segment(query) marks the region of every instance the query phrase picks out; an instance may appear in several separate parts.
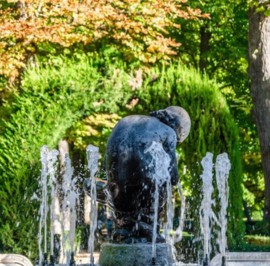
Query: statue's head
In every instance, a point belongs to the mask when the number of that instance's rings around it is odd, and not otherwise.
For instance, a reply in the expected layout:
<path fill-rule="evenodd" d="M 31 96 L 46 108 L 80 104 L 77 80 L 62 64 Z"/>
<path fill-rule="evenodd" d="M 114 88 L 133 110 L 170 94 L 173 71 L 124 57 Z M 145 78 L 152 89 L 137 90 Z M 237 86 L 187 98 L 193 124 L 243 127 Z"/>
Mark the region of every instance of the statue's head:
<path fill-rule="evenodd" d="M 165 109 L 151 112 L 150 113 L 151 116 L 155 117 L 168 126 L 172 128 L 173 128 L 176 133 L 177 137 L 177 142 L 181 143 L 186 139 L 189 134 L 190 129 L 191 125 L 191 121 L 189 115 L 183 108 L 176 106 L 170 106 Z"/>

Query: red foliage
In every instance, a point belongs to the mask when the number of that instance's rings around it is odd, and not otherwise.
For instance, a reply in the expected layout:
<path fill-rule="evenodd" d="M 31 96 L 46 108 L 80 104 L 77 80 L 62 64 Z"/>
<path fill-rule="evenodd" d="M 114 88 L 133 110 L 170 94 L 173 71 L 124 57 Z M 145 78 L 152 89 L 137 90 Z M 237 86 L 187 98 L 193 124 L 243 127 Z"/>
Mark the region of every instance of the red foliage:
<path fill-rule="evenodd" d="M 76 43 L 81 43 L 86 44 L 97 41 L 103 38 L 109 39 L 124 52 L 138 58 L 144 62 L 154 62 L 159 59 L 168 57 L 175 54 L 174 48 L 180 45 L 170 38 L 165 37 L 170 28 L 177 28 L 181 27 L 173 22 L 175 18 L 192 19 L 197 19 L 200 17 L 208 17 L 207 14 L 202 15 L 199 9 L 192 9 L 188 7 L 185 9 L 181 6 L 187 0 L 174 1 L 152 0 L 145 1 L 135 0 L 90 0 L 86 1 L 72 0 L 30 0 L 20 1 L 10 0 L 7 2 L 15 4 L 13 8 L 7 8 L 0 10 L 0 74 L 9 77 L 11 82 L 19 75 L 19 69 L 25 67 L 26 60 L 25 55 L 29 53 L 33 54 L 37 53 L 37 43 L 53 43 L 58 44 L 64 47 L 68 47 Z"/>

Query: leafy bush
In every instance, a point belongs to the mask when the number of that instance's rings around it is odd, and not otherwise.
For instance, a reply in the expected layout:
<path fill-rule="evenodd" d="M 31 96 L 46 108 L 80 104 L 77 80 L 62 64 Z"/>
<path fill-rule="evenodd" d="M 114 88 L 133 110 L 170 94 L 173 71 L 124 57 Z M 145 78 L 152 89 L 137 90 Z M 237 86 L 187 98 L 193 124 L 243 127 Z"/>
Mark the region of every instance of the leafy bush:
<path fill-rule="evenodd" d="M 245 239 L 246 244 L 248 244 L 258 246 L 270 246 L 270 237 L 266 236 L 252 235 L 245 235 L 244 239 Z"/>
<path fill-rule="evenodd" d="M 268 236 L 268 224 L 267 220 L 261 220 L 261 221 L 247 222 L 246 225 L 246 234 L 249 235 L 255 235 Z"/>
<path fill-rule="evenodd" d="M 270 240 L 269 236 L 248 235 L 245 235 L 244 238 L 244 243 L 241 245 L 239 245 L 232 250 L 232 251 L 251 252 L 270 252 Z"/>
<path fill-rule="evenodd" d="M 37 178 L 39 174 L 39 151 L 42 145 L 46 144 L 52 148 L 56 147 L 60 139 L 64 136 L 69 128 L 82 118 L 95 112 L 118 112 L 121 105 L 125 105 L 129 98 L 128 74 L 124 73 L 121 69 L 114 66 L 113 62 L 109 64 L 106 70 L 102 71 L 96 66 L 97 62 L 93 58 L 88 60 L 85 56 L 79 62 L 75 59 L 71 60 L 60 59 L 45 67 L 28 68 L 24 75 L 22 82 L 22 93 L 16 96 L 14 102 L 6 103 L 2 110 L 3 113 L 8 114 L 1 122 L 0 126 L 2 133 L 0 140 L 0 184 L 2 184 L 0 191 L 0 241 L 4 246 L 5 251 L 14 251 L 31 256 L 35 254 L 37 243 L 36 239 L 38 208 L 37 202 L 32 202 L 31 197 L 38 187 Z M 99 105 L 100 99 L 104 99 L 103 105 Z M 104 56 L 105 64 L 109 63 Z M 32 250 L 32 255 L 27 253 Z"/>

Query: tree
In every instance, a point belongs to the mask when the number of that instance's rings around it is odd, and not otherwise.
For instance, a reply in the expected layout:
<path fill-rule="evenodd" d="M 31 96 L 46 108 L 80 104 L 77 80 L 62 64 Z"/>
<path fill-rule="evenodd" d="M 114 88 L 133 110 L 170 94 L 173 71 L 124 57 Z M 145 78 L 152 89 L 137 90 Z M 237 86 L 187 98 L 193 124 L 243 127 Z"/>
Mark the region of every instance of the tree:
<path fill-rule="evenodd" d="M 172 35 L 176 41 L 183 44 L 176 49 L 183 62 L 188 63 L 208 74 L 211 78 L 215 78 L 220 82 L 222 87 L 229 88 L 235 92 L 238 96 L 243 94 L 243 89 L 247 89 L 248 79 L 246 73 L 247 60 L 246 56 L 247 50 L 247 32 L 248 28 L 247 9 L 247 3 L 241 0 L 223 1 L 225 0 L 203 1 L 196 0 L 189 4 L 193 7 L 196 6 L 204 13 L 209 13 L 212 19 L 201 19 L 196 21 L 186 20 L 181 23 L 181 29 Z"/>
<path fill-rule="evenodd" d="M 194 0 L 191 5 L 197 7 L 204 13 L 210 13 L 211 20 L 205 19 L 195 20 L 186 20 L 181 23 L 181 29 L 171 36 L 178 42 L 183 43 L 177 50 L 180 58 L 186 64 L 192 65 L 199 69 L 218 81 L 219 88 L 226 98 L 231 112 L 238 124 L 240 137 L 240 148 L 243 166 L 244 199 L 246 207 L 252 208 L 252 212 L 257 212 L 262 213 L 261 208 L 264 204 L 264 186 L 261 159 L 257 129 L 251 116 L 252 102 L 249 91 L 249 78 L 247 74 L 248 60 L 247 56 L 248 52 L 248 2 L 240 0 L 224 1 L 225 0 L 203 1 Z M 249 212 L 245 212 L 248 216 Z"/>
<path fill-rule="evenodd" d="M 201 15 L 200 10 L 182 6 L 188 0 L 168 1 L 152 0 L 148 1 L 132 0 L 127 0 L 123 1 L 117 0 L 88 0 L 84 1 L 76 0 L 24 0 L 20 1 L 16 0 L 10 0 L 8 1 L 0 1 L 1 8 L 0 13 L 0 77 L 8 77 L 10 82 L 13 83 L 32 56 L 48 50 L 48 47 L 68 48 L 75 45 L 84 46 L 91 44 L 95 44 L 105 39 L 112 45 L 117 46 L 127 58 L 137 58 L 143 62 L 149 63 L 153 63 L 160 59 L 167 59 L 171 56 L 176 54 L 174 48 L 180 45 L 169 37 L 164 36 L 170 29 L 181 27 L 177 24 L 173 23 L 172 19 L 178 18 L 189 19 L 198 19 L 198 17 L 208 17 L 208 15 Z"/>
<path fill-rule="evenodd" d="M 253 115 L 258 131 L 263 168 L 265 184 L 265 212 L 269 225 L 269 234 L 270 232 L 270 118 L 270 51 L 270 9 L 269 1 L 260 0 L 253 2 L 253 6 L 250 8 L 249 19 L 249 35 L 248 39 L 249 49 L 248 53 L 249 63 L 248 73 L 251 80 L 250 87 L 250 92 L 253 103 Z"/>

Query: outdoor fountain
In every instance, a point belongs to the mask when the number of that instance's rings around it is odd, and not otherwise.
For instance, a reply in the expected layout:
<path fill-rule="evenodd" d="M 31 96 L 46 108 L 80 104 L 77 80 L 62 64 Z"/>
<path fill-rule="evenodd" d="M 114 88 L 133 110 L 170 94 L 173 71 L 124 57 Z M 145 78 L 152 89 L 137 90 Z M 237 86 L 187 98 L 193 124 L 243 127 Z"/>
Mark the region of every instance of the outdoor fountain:
<path fill-rule="evenodd" d="M 95 238 L 94 234 L 97 227 L 97 207 L 96 202 L 97 198 L 96 189 L 95 176 L 98 170 L 99 150 L 98 148 L 92 145 L 88 145 L 87 149 L 86 149 L 88 165 L 88 169 L 90 173 L 91 181 L 91 185 L 89 193 L 90 199 L 90 222 L 91 220 L 90 229 L 90 233 L 89 237 L 88 244 L 90 255 L 90 266 L 94 266 L 94 238 Z"/>
<path fill-rule="evenodd" d="M 71 165 L 71 161 L 67 153 L 65 156 L 65 172 L 63 176 L 62 191 L 63 196 L 62 213 L 62 221 L 61 225 L 62 233 L 62 247 L 61 262 L 66 261 L 70 261 L 70 265 L 74 265 L 74 251 L 75 231 L 77 216 L 76 209 L 77 204 L 77 200 L 79 195 L 78 190 L 76 185 L 77 181 L 76 177 L 72 178 L 73 174 L 73 169 Z M 68 243 L 69 248 L 66 247 Z"/>
<path fill-rule="evenodd" d="M 179 107 L 170 107 L 163 110 L 151 113 L 151 117 L 139 115 L 129 116 L 118 122 L 108 140 L 106 149 L 105 160 L 106 172 L 108 180 L 107 184 L 97 192 L 97 201 L 104 203 L 104 198 L 107 198 L 106 202 L 114 211 L 116 218 L 116 229 L 113 235 L 113 243 L 103 245 L 100 258 L 100 265 L 124 265 L 129 258 L 123 258 L 122 252 L 134 253 L 133 257 L 137 262 L 130 261 L 130 265 L 148 265 L 153 264 L 169 265 L 173 263 L 172 246 L 164 241 L 169 239 L 169 232 L 172 227 L 172 211 L 168 212 L 167 224 L 165 230 L 165 238 L 160 233 L 160 219 L 164 210 L 166 202 L 170 204 L 168 210 L 172 209 L 171 197 L 172 185 L 177 185 L 179 178 L 175 150 L 177 141 L 181 142 L 187 137 L 190 127 L 190 119 L 185 110 Z M 91 182 L 86 181 L 85 189 L 87 193 L 92 189 Z M 152 254 L 151 259 L 147 254 Z M 142 254 L 141 258 L 138 254 Z"/>
<path fill-rule="evenodd" d="M 231 166 L 228 157 L 227 153 L 225 153 L 218 155 L 216 161 L 215 165 L 216 179 L 219 195 L 221 208 L 218 219 L 212 209 L 212 205 L 215 203 L 212 197 L 212 194 L 214 190 L 212 181 L 213 175 L 213 154 L 208 152 L 204 158 L 203 158 L 201 163 L 203 168 L 203 172 L 201 176 L 203 183 L 203 198 L 201 203 L 200 212 L 200 223 L 201 231 L 204 241 L 204 253 L 203 266 L 208 266 L 211 252 L 211 223 L 215 223 L 220 229 L 218 233 L 218 237 L 217 241 L 219 245 L 219 249 L 222 256 L 221 259 L 222 260 L 220 266 L 225 266 L 225 253 L 227 245 L 227 239 L 226 235 L 227 227 L 227 211 L 229 192 L 228 179 Z"/>
<path fill-rule="evenodd" d="M 47 266 L 47 217 L 49 208 L 48 205 L 49 201 L 48 196 L 48 187 L 50 188 L 51 198 L 51 205 L 50 209 L 53 210 L 54 208 L 55 200 L 54 202 L 55 196 L 55 182 L 56 184 L 55 175 L 55 164 L 57 160 L 58 152 L 59 151 L 55 150 L 49 151 L 49 149 L 46 145 L 41 148 L 41 161 L 42 165 L 41 176 L 41 182 L 42 192 L 40 210 L 40 218 L 38 239 L 39 249 L 39 266 L 43 258 L 43 264 Z M 51 238 L 50 245 L 50 250 L 54 250 L 54 230 L 53 225 L 54 217 L 54 213 L 52 210 L 50 213 L 51 228 L 50 229 Z M 42 231 L 43 229 L 44 241 L 44 254 L 43 256 L 41 246 L 42 238 Z M 51 260 L 50 265 L 54 265 L 54 257 L 52 252 L 49 260 Z M 49 175 L 49 180 L 48 178 Z"/>
<path fill-rule="evenodd" d="M 96 179 L 98 168 L 99 151 L 97 147 L 89 145 L 86 151 L 90 178 L 84 181 L 84 190 L 90 197 L 91 204 L 90 219 L 90 232 L 88 244 L 90 255 L 90 266 L 96 265 L 94 259 L 94 233 L 97 227 L 97 202 L 108 205 L 113 211 L 115 216 L 115 230 L 113 234 L 111 243 L 103 244 L 101 250 L 99 266 L 132 265 L 137 266 L 160 265 L 176 266 L 181 264 L 176 261 L 173 244 L 181 240 L 184 219 L 185 201 L 179 180 L 177 162 L 175 150 L 177 142 L 180 143 L 188 136 L 191 124 L 190 119 L 185 110 L 179 107 L 169 107 L 164 110 L 152 112 L 150 117 L 139 115 L 128 116 L 118 122 L 110 136 L 107 143 L 105 158 L 105 164 L 107 179 L 107 184 L 97 186 Z M 203 265 L 208 266 L 211 250 L 210 240 L 211 236 L 211 224 L 214 220 L 220 228 L 218 241 L 225 266 L 226 232 L 226 211 L 228 203 L 228 178 L 230 167 L 227 154 L 219 155 L 216 161 L 216 175 L 220 199 L 224 204 L 217 219 L 211 208 L 213 201 L 212 196 L 213 154 L 207 153 L 206 157 L 202 160 L 203 172 L 201 176 L 203 183 L 203 198 L 200 211 L 202 236 L 204 241 L 204 256 Z M 56 184 L 55 170 L 57 150 L 50 151 L 46 145 L 41 150 L 42 169 L 41 173 L 42 195 L 40 213 L 40 225 L 39 236 L 40 258 L 39 265 L 47 265 L 47 229 L 46 224 L 48 212 L 48 196 L 50 193 L 51 205 L 50 211 L 51 223 L 50 266 L 54 265 L 53 248 L 54 230 L 52 225 L 54 217 L 54 197 Z M 66 169 L 62 186 L 63 193 L 62 222 L 69 217 L 69 231 L 62 226 L 62 237 L 63 255 L 66 259 L 66 265 L 75 265 L 74 256 L 74 243 L 76 216 L 76 201 L 78 194 L 76 187 L 77 178 L 72 178 L 73 171 L 70 160 L 67 154 L 66 159 Z M 178 191 L 182 202 L 181 217 L 179 226 L 174 237 L 169 236 L 173 223 L 172 187 L 178 184 Z M 163 235 L 160 233 L 161 219 L 163 215 L 166 208 L 166 222 Z M 65 249 L 65 242 L 68 237 L 70 245 L 69 250 Z M 44 248 L 43 253 L 41 248 L 42 238 Z"/>
<path fill-rule="evenodd" d="M 203 173 L 201 177 L 203 181 L 203 198 L 201 203 L 200 214 L 200 224 L 201 230 L 204 240 L 204 253 L 203 266 L 208 266 L 208 262 L 210 253 L 211 253 L 211 223 L 213 212 L 211 207 L 213 203 L 212 196 L 213 191 L 214 189 L 212 184 L 212 180 L 213 172 L 212 174 L 213 160 L 213 154 L 209 153 L 208 152 L 204 158 L 203 158 L 201 163 L 203 167 Z"/>

